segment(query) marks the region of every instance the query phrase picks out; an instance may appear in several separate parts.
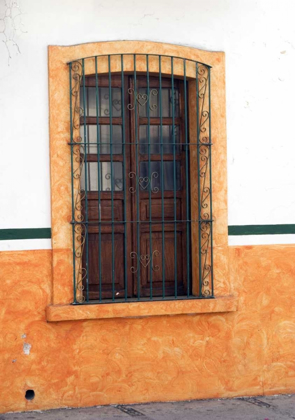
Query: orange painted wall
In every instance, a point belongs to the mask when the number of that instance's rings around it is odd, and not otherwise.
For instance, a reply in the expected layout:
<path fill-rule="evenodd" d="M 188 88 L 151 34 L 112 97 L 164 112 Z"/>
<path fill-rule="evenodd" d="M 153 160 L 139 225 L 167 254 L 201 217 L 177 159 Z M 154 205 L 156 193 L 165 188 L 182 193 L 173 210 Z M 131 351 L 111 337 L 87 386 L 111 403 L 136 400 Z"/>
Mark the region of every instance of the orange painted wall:
<path fill-rule="evenodd" d="M 230 279 L 235 292 L 239 297 L 239 311 L 231 313 L 150 317 L 152 318 L 61 322 L 48 324 L 45 319 L 45 309 L 52 299 L 51 250 L 0 253 L 1 286 L 0 319 L 1 334 L 0 339 L 0 402 L 1 412 L 53 408 L 67 406 L 86 406 L 106 404 L 222 397 L 295 392 L 295 246 L 229 247 Z M 25 401 L 25 389 L 34 389 L 36 394 L 34 401 Z M 30 354 L 26 355 L 23 351 L 24 342 L 31 345 Z"/>

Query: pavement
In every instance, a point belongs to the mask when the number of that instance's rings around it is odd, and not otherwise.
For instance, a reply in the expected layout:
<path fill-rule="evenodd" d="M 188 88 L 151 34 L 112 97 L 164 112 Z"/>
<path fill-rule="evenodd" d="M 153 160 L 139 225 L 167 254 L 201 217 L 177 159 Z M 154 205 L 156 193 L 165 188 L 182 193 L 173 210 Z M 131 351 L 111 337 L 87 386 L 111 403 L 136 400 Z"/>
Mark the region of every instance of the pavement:
<path fill-rule="evenodd" d="M 98 406 L 94 407 L 77 409 L 60 409 L 44 411 L 36 411 L 17 413 L 9 413 L 0 415 L 0 420 L 60 420 L 64 419 L 77 420 L 86 420 L 123 419 L 140 418 L 140 420 L 211 420 L 215 419 L 230 420 L 280 420 L 295 419 L 295 394 L 289 395 L 250 397 L 246 397 L 230 399 L 199 400 L 179 402 L 155 403 L 127 405 Z"/>

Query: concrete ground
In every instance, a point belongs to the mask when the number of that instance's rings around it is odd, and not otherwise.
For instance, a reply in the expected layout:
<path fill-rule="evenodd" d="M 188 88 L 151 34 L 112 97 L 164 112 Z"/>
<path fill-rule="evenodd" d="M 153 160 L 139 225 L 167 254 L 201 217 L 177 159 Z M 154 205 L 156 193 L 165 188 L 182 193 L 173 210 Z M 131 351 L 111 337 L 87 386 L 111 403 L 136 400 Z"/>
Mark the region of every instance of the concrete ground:
<path fill-rule="evenodd" d="M 0 415 L 0 420 L 57 420 L 61 419 L 80 420 L 128 419 L 140 417 L 144 420 L 211 420 L 215 419 L 230 420 L 280 420 L 295 419 L 295 394 L 291 395 L 287 395 L 260 397 L 247 397 L 231 399 L 189 401 L 183 402 L 155 403 L 131 405 L 100 406 L 80 409 L 62 409 L 21 413 L 9 413 Z"/>

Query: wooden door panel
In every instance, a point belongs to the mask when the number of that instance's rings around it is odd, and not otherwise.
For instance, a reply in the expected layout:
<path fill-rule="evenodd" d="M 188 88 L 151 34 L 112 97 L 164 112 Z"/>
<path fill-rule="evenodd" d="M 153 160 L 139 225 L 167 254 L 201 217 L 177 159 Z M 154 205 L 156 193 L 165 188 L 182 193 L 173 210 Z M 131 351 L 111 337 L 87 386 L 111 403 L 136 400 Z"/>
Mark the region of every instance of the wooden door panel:
<path fill-rule="evenodd" d="M 174 220 L 174 198 L 164 198 L 164 214 L 162 215 L 162 198 L 157 198 L 151 197 L 151 217 L 152 221 Z M 150 219 L 150 208 L 149 199 L 141 199 L 140 204 L 141 211 L 140 212 L 142 222 Z M 177 198 L 176 201 L 176 216 L 177 220 L 181 220 L 182 215 L 181 214 L 181 199 Z"/>
<path fill-rule="evenodd" d="M 164 258 L 165 280 L 163 275 L 162 256 L 163 252 L 162 241 L 162 232 L 152 233 L 152 244 L 150 244 L 150 235 L 147 233 L 142 233 L 141 238 L 141 255 L 144 262 L 141 265 L 142 284 L 141 295 L 150 297 L 151 275 L 152 270 L 152 282 L 153 296 L 158 296 L 162 295 L 163 289 L 163 282 L 165 281 L 165 296 L 171 296 L 175 294 L 175 247 L 175 241 L 174 232 L 166 232 L 164 234 L 165 243 L 164 248 Z M 176 232 L 177 238 L 177 293 L 182 295 L 186 284 L 186 264 L 185 266 L 186 257 L 185 236 L 181 230 Z M 150 245 L 152 245 L 152 256 L 150 256 Z"/>
<path fill-rule="evenodd" d="M 88 235 L 88 246 L 89 250 L 88 255 L 89 295 L 90 299 L 99 299 L 99 276 L 101 275 L 101 282 L 102 298 L 112 298 L 112 238 L 112 234 L 101 234 L 101 273 L 99 271 L 99 235 L 92 233 Z M 124 295 L 124 275 L 123 271 L 124 263 L 124 252 L 121 251 L 124 249 L 124 234 L 120 233 L 114 233 L 114 278 L 115 298 L 122 298 Z M 84 288 L 86 288 L 86 284 L 84 284 Z"/>
<path fill-rule="evenodd" d="M 139 117 L 137 123 L 138 131 L 133 140 L 139 139 L 140 144 L 139 151 L 132 149 L 133 162 L 138 160 L 137 166 L 132 170 L 137 173 L 140 181 L 139 199 L 133 201 L 133 209 L 139 207 L 140 221 L 140 244 L 141 296 L 150 296 L 152 283 L 152 296 L 163 296 L 163 282 L 165 296 L 175 296 L 175 288 L 179 296 L 186 294 L 187 274 L 187 263 L 186 222 L 174 222 L 175 219 L 179 221 L 187 219 L 186 205 L 186 184 L 185 180 L 186 168 L 185 149 L 177 144 L 174 156 L 173 142 L 184 142 L 185 137 L 184 128 L 181 82 L 177 81 L 175 85 L 177 92 L 177 106 L 181 105 L 173 120 L 170 108 L 160 131 L 159 111 L 150 112 L 150 120 L 147 113 L 148 108 L 138 113 Z M 146 75 L 138 78 L 139 87 L 146 87 Z M 153 87 L 159 87 L 156 77 L 153 81 Z M 162 211 L 162 188 L 164 200 L 164 215 Z M 166 78 L 167 88 L 171 87 L 171 82 Z M 162 244 L 163 230 L 165 239 L 164 250 Z M 177 133 L 173 135 L 173 125 L 177 127 Z M 173 103 L 166 98 L 168 106 Z M 158 142 L 163 140 L 163 148 Z M 176 254 L 175 251 L 175 233 L 176 235 Z M 135 295 L 138 287 L 135 283 Z M 162 266 L 164 256 L 164 271 Z M 150 253 L 150 244 L 153 248 Z M 151 144 L 148 148 L 148 140 Z M 165 94 L 169 93 L 166 88 Z M 148 129 L 149 123 L 152 128 Z M 152 223 L 150 228 L 150 218 Z M 137 231 L 137 226 L 133 229 Z"/>
<path fill-rule="evenodd" d="M 102 221 L 112 221 L 112 203 L 110 199 L 100 199 L 100 216 Z M 98 199 L 88 199 L 88 220 L 95 221 L 99 221 L 99 208 Z M 113 199 L 113 211 L 114 221 L 123 221 L 123 199 Z"/>

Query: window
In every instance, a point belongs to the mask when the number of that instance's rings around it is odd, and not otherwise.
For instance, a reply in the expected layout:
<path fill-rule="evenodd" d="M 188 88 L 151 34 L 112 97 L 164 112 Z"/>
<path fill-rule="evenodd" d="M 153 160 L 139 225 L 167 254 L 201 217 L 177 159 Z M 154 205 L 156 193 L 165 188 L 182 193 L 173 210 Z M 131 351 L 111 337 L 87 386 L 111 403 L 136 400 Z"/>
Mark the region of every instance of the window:
<path fill-rule="evenodd" d="M 90 302 L 165 299 L 201 298 L 213 296 L 212 247 L 212 210 L 210 112 L 210 66 L 191 60 L 170 56 L 130 54 L 96 56 L 69 63 L 70 79 L 71 158 L 72 166 L 72 213 L 74 281 L 74 303 Z"/>

